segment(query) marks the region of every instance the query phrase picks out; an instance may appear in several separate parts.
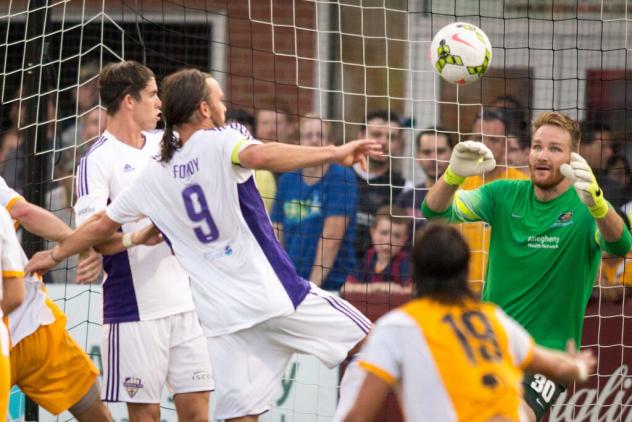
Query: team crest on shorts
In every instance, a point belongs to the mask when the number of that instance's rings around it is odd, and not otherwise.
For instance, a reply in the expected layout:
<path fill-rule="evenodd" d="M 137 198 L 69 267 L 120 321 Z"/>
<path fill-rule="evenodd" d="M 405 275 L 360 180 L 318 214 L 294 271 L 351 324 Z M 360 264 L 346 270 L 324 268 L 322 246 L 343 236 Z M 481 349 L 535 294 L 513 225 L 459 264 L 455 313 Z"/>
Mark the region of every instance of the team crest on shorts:
<path fill-rule="evenodd" d="M 143 388 L 143 386 L 142 382 L 140 378 L 132 377 L 127 377 L 124 382 L 123 385 L 126 389 L 129 395 L 129 396 L 133 398 L 138 391 L 138 390 Z"/>

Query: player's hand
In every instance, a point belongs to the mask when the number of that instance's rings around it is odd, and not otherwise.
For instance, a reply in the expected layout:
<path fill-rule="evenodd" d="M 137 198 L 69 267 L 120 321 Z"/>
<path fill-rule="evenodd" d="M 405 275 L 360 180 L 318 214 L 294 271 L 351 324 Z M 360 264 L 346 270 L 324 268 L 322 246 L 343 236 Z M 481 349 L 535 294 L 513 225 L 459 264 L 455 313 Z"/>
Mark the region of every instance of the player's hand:
<path fill-rule="evenodd" d="M 481 142 L 471 141 L 465 141 L 459 143 L 455 146 L 450 159 L 449 166 L 444 175 L 444 179 L 448 184 L 455 185 L 459 185 L 463 183 L 466 177 L 484 174 L 492 170 L 496 167 L 496 162 L 490 149 Z"/>
<path fill-rule="evenodd" d="M 603 192 L 598 185 L 592 170 L 584 158 L 576 153 L 571 153 L 571 159 L 570 164 L 562 164 L 559 171 L 572 182 L 580 199 L 588 208 L 591 214 L 596 218 L 603 218 L 608 212 L 609 207 L 604 197 Z"/>
<path fill-rule="evenodd" d="M 151 224 L 144 228 L 133 233 L 132 236 L 132 241 L 134 245 L 141 245 L 152 246 L 161 243 L 163 239 L 162 235 L 156 226 Z"/>
<path fill-rule="evenodd" d="M 35 273 L 44 274 L 57 265 L 60 261 L 53 258 L 53 249 L 38 252 L 32 256 L 32 257 L 25 267 L 25 274 L 31 274 Z"/>
<path fill-rule="evenodd" d="M 91 248 L 86 251 L 79 254 L 79 258 L 77 266 L 77 277 L 76 282 L 79 284 L 88 284 L 97 280 L 102 270 L 102 257 L 93 249 Z"/>
<path fill-rule="evenodd" d="M 574 361 L 577 367 L 576 377 L 570 382 L 575 381 L 582 382 L 586 381 L 589 375 L 594 372 L 597 362 L 592 350 L 588 349 L 577 351 L 574 340 L 568 340 L 566 347 L 567 352 Z"/>
<path fill-rule="evenodd" d="M 360 163 L 361 168 L 366 172 L 368 167 L 367 162 L 367 157 L 374 156 L 379 156 L 383 155 L 381 145 L 376 141 L 372 139 L 362 139 L 348 142 L 335 148 L 335 157 L 333 161 L 345 166 L 351 166 L 356 163 Z"/>

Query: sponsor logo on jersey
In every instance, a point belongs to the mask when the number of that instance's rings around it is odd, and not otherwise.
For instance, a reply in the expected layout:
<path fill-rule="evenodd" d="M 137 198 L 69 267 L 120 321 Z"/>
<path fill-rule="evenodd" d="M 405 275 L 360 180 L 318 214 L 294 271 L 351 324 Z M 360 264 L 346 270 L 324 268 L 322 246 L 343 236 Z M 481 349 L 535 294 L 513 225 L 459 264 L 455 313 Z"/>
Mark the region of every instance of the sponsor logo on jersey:
<path fill-rule="evenodd" d="M 559 236 L 537 235 L 532 235 L 527 238 L 527 247 L 537 249 L 559 249 L 560 238 Z"/>
<path fill-rule="evenodd" d="M 128 172 L 136 170 L 135 169 L 134 167 L 129 164 L 125 164 L 124 169 L 123 167 L 123 171 L 124 173 Z"/>
<path fill-rule="evenodd" d="M 123 385 L 126 389 L 129 395 L 129 396 L 133 398 L 138 391 L 138 390 L 143 388 L 144 387 L 140 378 L 132 377 L 126 377 L 124 382 Z"/>
<path fill-rule="evenodd" d="M 556 221 L 551 227 L 561 227 L 566 226 L 572 224 L 573 220 L 573 211 L 571 210 L 567 210 L 569 211 L 562 212 L 558 217 Z"/>
<path fill-rule="evenodd" d="M 231 246 L 232 245 L 227 245 L 223 248 L 225 249 L 220 249 L 207 252 L 204 255 L 205 259 L 209 260 L 210 261 L 218 259 L 226 256 L 230 256 L 233 254 L 233 250 Z"/>

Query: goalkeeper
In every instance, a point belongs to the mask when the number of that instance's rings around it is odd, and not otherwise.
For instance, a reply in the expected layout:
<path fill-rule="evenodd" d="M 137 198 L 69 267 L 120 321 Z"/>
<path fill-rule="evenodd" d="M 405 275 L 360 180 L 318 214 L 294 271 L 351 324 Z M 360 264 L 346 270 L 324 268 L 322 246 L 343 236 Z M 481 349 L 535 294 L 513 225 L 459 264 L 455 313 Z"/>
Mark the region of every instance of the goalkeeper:
<path fill-rule="evenodd" d="M 623 257 L 630 249 L 632 238 L 620 217 L 605 199 L 588 164 L 580 155 L 571 152 L 578 149 L 580 132 L 577 122 L 558 112 L 543 112 L 534 120 L 532 144 L 529 158 L 530 180 L 498 180 L 472 191 L 457 190 L 467 177 L 486 173 L 494 169 L 496 164 L 490 150 L 481 143 L 470 141 L 461 142 L 454 148 L 448 169 L 429 192 L 422 206 L 422 213 L 429 218 L 445 218 L 452 222 L 485 221 L 492 226 L 487 273 L 483 291 L 483 300 L 498 304 L 508 314 L 524 326 L 539 345 L 563 351 L 567 340 L 572 339 L 579 345 L 585 311 L 599 267 L 602 250 Z M 532 421 L 541 419 L 565 387 L 539 374 L 527 374 L 523 380 L 525 408 Z"/>

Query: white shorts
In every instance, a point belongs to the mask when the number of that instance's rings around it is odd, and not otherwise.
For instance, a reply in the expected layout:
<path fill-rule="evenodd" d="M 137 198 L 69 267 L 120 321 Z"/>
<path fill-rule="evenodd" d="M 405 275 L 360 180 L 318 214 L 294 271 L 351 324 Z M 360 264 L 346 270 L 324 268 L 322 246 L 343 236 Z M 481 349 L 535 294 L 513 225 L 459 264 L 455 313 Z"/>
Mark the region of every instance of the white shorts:
<path fill-rule="evenodd" d="M 212 391 L 214 386 L 206 342 L 195 311 L 191 311 L 154 320 L 108 324 L 104 324 L 102 344 L 104 366 L 102 400 L 109 402 L 151 403 L 160 403 L 161 393 L 166 383 L 172 394 L 208 391 Z"/>
<path fill-rule="evenodd" d="M 327 367 L 334 367 L 343 361 L 351 349 L 365 337 L 371 327 L 371 322 L 359 311 L 346 301 L 313 285 L 311 291 L 293 314 L 274 318 L 249 328 L 231 334 L 207 338 L 217 388 L 214 393 L 212 410 L 214 419 L 219 420 L 260 414 L 269 410 L 280 379 L 293 353 L 297 352 L 317 356 Z"/>

